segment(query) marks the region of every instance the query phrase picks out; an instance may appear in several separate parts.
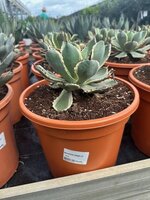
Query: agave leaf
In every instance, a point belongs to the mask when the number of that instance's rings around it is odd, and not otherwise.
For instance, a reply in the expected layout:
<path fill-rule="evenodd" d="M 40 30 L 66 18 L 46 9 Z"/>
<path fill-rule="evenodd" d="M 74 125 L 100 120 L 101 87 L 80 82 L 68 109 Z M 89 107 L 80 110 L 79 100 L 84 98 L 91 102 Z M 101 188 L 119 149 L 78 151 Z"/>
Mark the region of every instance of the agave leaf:
<path fill-rule="evenodd" d="M 0 61 L 1 61 L 5 58 L 7 51 L 6 47 L 3 45 L 1 46 L 0 47 Z"/>
<path fill-rule="evenodd" d="M 73 34 L 70 39 L 72 41 L 74 41 L 78 39 L 78 34 Z"/>
<path fill-rule="evenodd" d="M 67 82 L 63 88 L 68 91 L 70 91 L 79 90 L 80 88 L 80 86 L 76 84 L 72 84 L 70 83 L 69 85 Z"/>
<path fill-rule="evenodd" d="M 122 52 L 118 54 L 114 57 L 121 59 L 119 58 L 122 58 L 127 57 L 127 53 L 126 52 Z"/>
<path fill-rule="evenodd" d="M 135 41 L 139 43 L 143 43 L 144 38 L 145 39 L 147 32 L 145 31 L 141 31 L 136 33 L 135 34 L 133 38 L 133 41 Z"/>
<path fill-rule="evenodd" d="M 48 62 L 48 63 L 53 70 L 58 74 L 60 74 L 63 78 L 69 82 L 74 82 L 74 80 L 71 76 L 64 63 L 62 55 L 56 50 L 54 49 L 50 49 L 46 54 L 46 59 Z"/>
<path fill-rule="evenodd" d="M 148 46 L 145 46 L 142 48 L 137 49 L 138 52 L 142 52 L 145 53 L 150 49 L 150 45 L 146 45 Z"/>
<path fill-rule="evenodd" d="M 88 31 L 88 36 L 91 40 L 92 39 L 94 38 L 94 35 L 92 31 Z"/>
<path fill-rule="evenodd" d="M 11 79 L 13 76 L 13 72 L 10 71 L 5 73 L 1 76 L 0 77 L 0 87 L 1 87 L 6 84 L 10 79 L 11 81 Z"/>
<path fill-rule="evenodd" d="M 118 33 L 117 37 L 119 45 L 122 47 L 120 48 L 124 48 L 124 44 L 126 43 L 128 38 L 127 39 L 127 34 L 126 33 L 122 31 L 123 32 Z"/>
<path fill-rule="evenodd" d="M 0 76 L 2 74 L 11 63 L 15 57 L 16 54 L 13 52 L 9 53 L 8 55 L 1 64 L 0 67 Z"/>
<path fill-rule="evenodd" d="M 72 92 L 70 92 L 64 89 L 64 91 L 63 89 L 61 93 L 53 102 L 53 107 L 56 111 L 61 112 L 59 111 L 64 111 L 70 108 L 73 102 Z"/>
<path fill-rule="evenodd" d="M 64 43 L 63 42 L 62 51 L 61 49 L 63 58 L 66 68 L 67 66 L 67 69 L 71 75 L 72 77 L 76 79 L 77 78 L 75 73 L 74 70 L 75 67 L 77 63 L 81 61 L 82 57 L 82 56 L 79 50 L 74 46 L 71 43 L 68 42 Z"/>
<path fill-rule="evenodd" d="M 0 33 L 0 46 L 4 45 L 6 39 L 6 35 L 4 33 Z"/>
<path fill-rule="evenodd" d="M 101 92 L 116 85 L 118 82 L 116 80 L 109 78 L 111 79 L 107 79 L 99 83 L 95 83 L 88 85 L 84 85 L 80 88 L 84 90 L 84 92 L 88 93 L 97 92 Z"/>
<path fill-rule="evenodd" d="M 108 68 L 107 67 L 103 67 L 99 69 L 96 74 L 86 81 L 86 84 L 89 84 L 99 82 L 109 77 L 110 74 Z"/>
<path fill-rule="evenodd" d="M 144 42 L 144 45 L 149 45 L 150 43 L 150 37 L 147 37 Z"/>
<path fill-rule="evenodd" d="M 121 51 L 121 48 L 117 41 L 112 39 L 111 43 L 113 48 L 114 46 L 115 48 L 116 49 L 120 51 Z"/>
<path fill-rule="evenodd" d="M 131 54 L 133 58 L 144 58 L 145 56 L 144 52 L 142 55 L 142 53 L 134 52 L 130 52 L 130 54 Z"/>
<path fill-rule="evenodd" d="M 130 52 L 132 49 L 134 52 L 134 48 L 135 50 L 138 46 L 138 43 L 135 41 L 131 42 L 127 42 L 125 45 L 125 48 L 126 52 Z"/>
<path fill-rule="evenodd" d="M 78 77 L 77 83 L 80 84 L 84 83 L 87 80 L 93 76 L 97 71 L 99 67 L 99 65 L 98 61 L 94 60 L 84 60 L 86 61 L 82 61 L 78 63 L 75 69 L 76 73 Z"/>
<path fill-rule="evenodd" d="M 54 81 L 60 82 L 64 82 L 64 78 L 63 80 L 62 78 L 57 76 L 50 71 L 45 69 L 41 66 L 39 65 L 35 65 L 35 69 L 40 72 L 43 78 L 49 81 L 51 80 Z"/>
<path fill-rule="evenodd" d="M 93 60 L 97 60 L 99 63 L 99 67 L 103 66 L 106 61 L 109 57 L 111 52 L 111 44 L 106 45 L 105 46 L 104 41 L 100 41 L 94 45 L 92 51 L 91 59 Z"/>
<path fill-rule="evenodd" d="M 88 59 L 88 58 L 91 53 L 93 47 L 95 43 L 95 39 L 94 38 L 88 42 L 86 46 L 82 51 L 81 53 L 83 58 L 84 59 Z"/>

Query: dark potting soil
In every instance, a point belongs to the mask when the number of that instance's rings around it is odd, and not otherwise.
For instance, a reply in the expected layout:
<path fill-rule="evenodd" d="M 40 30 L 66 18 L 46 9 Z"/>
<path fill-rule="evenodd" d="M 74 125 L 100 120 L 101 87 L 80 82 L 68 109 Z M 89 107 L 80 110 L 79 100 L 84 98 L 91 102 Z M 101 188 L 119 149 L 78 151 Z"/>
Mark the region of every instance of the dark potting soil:
<path fill-rule="evenodd" d="M 2 87 L 0 87 L 0 101 L 5 97 L 8 91 L 8 89 L 5 85 Z"/>
<path fill-rule="evenodd" d="M 150 66 L 145 66 L 141 67 L 141 68 L 136 70 L 134 74 L 135 77 L 142 82 L 148 85 L 150 85 Z"/>
<path fill-rule="evenodd" d="M 53 100 L 60 94 L 61 90 L 56 90 L 52 89 L 48 86 L 44 85 L 39 87 L 25 100 L 25 104 L 28 109 L 34 113 L 43 116 L 47 118 L 65 120 L 86 120 L 100 118 L 112 115 L 121 111 L 128 107 L 132 102 L 134 97 L 133 92 L 125 85 L 121 82 L 118 82 L 118 84 L 112 88 L 107 90 L 103 93 L 87 94 L 83 93 L 82 91 L 73 93 L 73 105 L 66 111 L 62 112 L 58 112 L 53 109 L 52 104 Z"/>
<path fill-rule="evenodd" d="M 123 58 L 119 59 L 111 56 L 109 57 L 108 62 L 121 63 L 129 64 L 144 63 L 149 63 L 150 61 L 150 54 L 148 54 L 143 58 L 138 59 L 140 58 L 135 58 L 133 59 L 132 57 L 132 59 L 128 57 Z"/>

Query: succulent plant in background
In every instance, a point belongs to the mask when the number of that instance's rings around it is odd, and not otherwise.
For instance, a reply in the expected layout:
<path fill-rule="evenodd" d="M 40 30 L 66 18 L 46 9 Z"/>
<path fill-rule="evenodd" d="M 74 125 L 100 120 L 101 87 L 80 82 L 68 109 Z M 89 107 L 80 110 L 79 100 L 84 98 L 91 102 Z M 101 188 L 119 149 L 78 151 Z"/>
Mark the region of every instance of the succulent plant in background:
<path fill-rule="evenodd" d="M 75 34 L 71 36 L 71 34 L 70 33 L 60 32 L 49 32 L 48 34 L 44 36 L 43 40 L 40 40 L 39 43 L 40 46 L 47 51 L 48 50 L 52 48 L 56 48 L 54 49 L 60 50 L 62 46 L 62 43 L 65 41 L 73 42 L 77 42 L 77 34 Z"/>
<path fill-rule="evenodd" d="M 12 35 L 8 36 L 3 33 L 0 33 L 0 87 L 1 87 L 7 83 L 12 77 L 13 76 L 13 72 L 9 69 L 8 68 L 8 67 L 14 59 L 16 55 L 14 51 L 13 52 L 14 48 L 14 44 L 15 40 L 13 36 Z"/>
<path fill-rule="evenodd" d="M 126 31 L 122 31 L 118 33 L 117 33 L 115 38 L 112 41 L 112 47 L 115 51 L 115 57 L 119 59 L 121 58 L 128 57 L 132 59 L 137 58 L 143 58 L 146 56 L 147 52 L 150 48 L 150 37 L 147 37 L 147 31 L 142 31 L 136 32 L 132 31 L 124 32 Z"/>
<path fill-rule="evenodd" d="M 88 35 L 90 39 L 94 38 L 95 37 L 97 42 L 101 40 L 105 41 L 107 43 L 111 43 L 112 38 L 114 37 L 116 32 L 118 31 L 114 29 L 101 28 L 103 29 L 97 28 L 94 27 L 92 31 L 88 31 Z"/>
<path fill-rule="evenodd" d="M 46 70 L 41 66 L 37 64 L 36 69 L 41 73 L 44 78 L 50 82 L 50 87 L 55 89 L 59 88 L 63 89 L 59 96 L 53 101 L 53 106 L 56 111 L 62 111 L 66 110 L 70 108 L 73 102 L 73 97 L 72 92 L 76 90 L 81 90 L 86 93 L 90 93 L 101 92 L 108 88 L 115 86 L 117 82 L 111 78 L 112 71 L 107 70 L 109 69 L 103 66 L 110 54 L 111 48 L 111 44 L 105 45 L 104 41 L 100 41 L 96 44 L 94 39 L 89 42 L 83 50 L 76 46 L 75 46 L 69 42 L 64 42 L 62 46 L 60 51 L 55 49 L 51 49 L 47 52 L 46 57 L 48 63 L 55 73 L 62 75 L 60 77 L 56 77 L 50 70 Z"/>

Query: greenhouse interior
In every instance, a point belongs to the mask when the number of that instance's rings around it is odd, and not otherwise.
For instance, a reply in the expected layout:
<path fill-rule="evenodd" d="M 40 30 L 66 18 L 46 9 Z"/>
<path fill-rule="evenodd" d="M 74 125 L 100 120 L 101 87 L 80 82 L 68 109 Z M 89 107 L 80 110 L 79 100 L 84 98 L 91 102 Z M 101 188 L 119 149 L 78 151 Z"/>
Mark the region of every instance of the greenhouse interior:
<path fill-rule="evenodd" d="M 91 1 L 77 0 L 50 1 L 46 0 L 31 1 L 27 0 L 0 0 L 0 7 L 0 199 L 17 200 L 86 200 L 119 200 L 123 199 L 136 200 L 150 200 L 150 194 L 150 60 L 150 0 L 95 0 Z"/>

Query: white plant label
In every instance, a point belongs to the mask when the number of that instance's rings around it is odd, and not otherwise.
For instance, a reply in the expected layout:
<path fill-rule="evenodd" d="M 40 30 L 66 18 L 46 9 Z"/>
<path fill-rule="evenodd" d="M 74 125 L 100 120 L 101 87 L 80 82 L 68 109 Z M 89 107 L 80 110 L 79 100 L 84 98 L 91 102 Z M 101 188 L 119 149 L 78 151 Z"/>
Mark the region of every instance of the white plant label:
<path fill-rule="evenodd" d="M 1 132 L 0 135 L 0 151 L 3 147 L 4 149 L 5 144 L 6 146 L 6 141 L 5 137 L 4 132 Z"/>
<path fill-rule="evenodd" d="M 82 165 L 86 165 L 88 160 L 89 154 L 89 152 L 84 152 L 76 151 L 64 148 L 63 159 L 64 161 L 76 164 Z"/>

